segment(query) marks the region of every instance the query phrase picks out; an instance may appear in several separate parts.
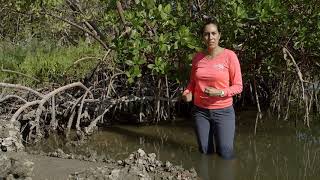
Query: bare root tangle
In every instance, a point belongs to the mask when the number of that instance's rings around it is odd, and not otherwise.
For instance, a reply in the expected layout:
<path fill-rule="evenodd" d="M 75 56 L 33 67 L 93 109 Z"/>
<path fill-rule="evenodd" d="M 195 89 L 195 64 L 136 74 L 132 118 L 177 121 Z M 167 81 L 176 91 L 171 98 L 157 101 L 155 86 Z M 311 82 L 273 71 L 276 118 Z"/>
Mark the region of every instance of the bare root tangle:
<path fill-rule="evenodd" d="M 160 86 L 158 86 L 157 97 L 153 96 L 154 93 L 145 87 L 139 87 L 137 90 L 136 87 L 129 87 L 136 91 L 138 90 L 144 93 L 137 93 L 141 96 L 127 95 L 127 90 L 120 94 L 118 93 L 111 93 L 106 97 L 100 95 L 101 91 L 96 91 L 96 89 L 102 90 L 102 93 L 107 94 L 112 86 L 115 92 L 122 92 L 118 89 L 125 86 L 122 85 L 127 81 L 123 81 L 121 75 L 124 73 L 115 73 L 115 74 L 107 75 L 106 80 L 110 81 L 97 86 L 94 82 L 92 87 L 88 88 L 81 83 L 72 83 L 43 94 L 32 89 L 21 86 L 10 85 L 5 87 L 23 89 L 36 94 L 41 95 L 40 99 L 36 99 L 29 102 L 18 96 L 14 95 L 8 95 L 1 99 L 2 101 L 12 98 L 16 98 L 25 103 L 15 111 L 11 118 L 12 122 L 20 120 L 20 115 L 25 111 L 33 112 L 32 117 L 28 122 L 29 126 L 25 126 L 24 129 L 29 128 L 28 142 L 36 141 L 42 137 L 44 130 L 42 126 L 46 124 L 47 118 L 49 123 L 49 128 L 54 132 L 59 125 L 65 127 L 65 136 L 68 137 L 73 124 L 78 133 L 89 135 L 93 132 L 97 124 L 113 108 L 120 110 L 129 109 L 120 107 L 129 107 L 134 108 L 139 107 L 139 118 L 142 123 L 142 118 L 153 116 L 154 109 L 150 105 L 156 102 L 156 117 L 158 122 L 161 119 L 167 119 L 169 116 L 168 108 L 179 100 L 175 96 L 179 88 L 175 88 L 174 92 L 170 97 L 169 91 L 170 85 L 168 81 L 165 82 L 166 89 L 164 89 Z M 95 109 L 90 111 L 92 121 L 90 121 L 87 127 L 83 127 L 86 123 L 82 123 L 83 111 L 84 108 Z M 79 87 L 84 89 L 83 94 L 79 94 L 79 90 L 74 90 L 75 94 L 73 96 L 70 92 L 62 93 L 62 92 L 75 87 Z M 91 78 L 96 82 L 100 81 L 99 78 Z M 87 95 L 89 95 L 90 99 L 86 99 Z M 69 117 L 68 121 L 63 118 Z M 96 93 L 92 94 L 91 89 Z M 93 97 L 98 97 L 98 99 L 93 99 Z M 42 115 L 44 111 L 46 115 Z M 81 131 L 84 128 L 84 132 Z M 48 101 L 48 106 L 46 105 Z"/>
<path fill-rule="evenodd" d="M 301 89 L 302 101 L 304 102 L 305 110 L 304 118 L 304 122 L 309 128 L 310 126 L 310 119 L 309 115 L 311 106 L 313 101 L 313 92 L 310 97 L 305 89 L 304 83 L 314 84 L 310 82 L 305 80 L 303 77 L 302 73 L 295 60 L 289 51 L 284 47 L 283 50 L 284 58 L 287 62 L 288 65 L 288 61 L 291 61 L 293 64 L 295 68 L 299 80 L 301 85 Z M 288 55 L 290 58 L 290 59 L 287 57 Z M 306 97 L 307 96 L 309 97 Z"/>
<path fill-rule="evenodd" d="M 88 92 L 90 92 L 88 88 L 83 85 L 82 83 L 78 82 L 70 84 L 69 84 L 65 86 L 59 88 L 55 90 L 44 96 L 39 103 L 39 105 L 36 111 L 36 116 L 34 122 L 31 127 L 30 129 L 30 133 L 32 133 L 32 131 L 35 127 L 36 129 L 36 133 L 39 137 L 41 135 L 40 128 L 40 117 L 44 108 L 44 103 L 47 102 L 48 99 L 57 94 L 68 89 L 75 87 L 80 87 L 86 90 L 86 94 Z M 92 97 L 93 97 L 92 93 L 90 93 Z"/>
<path fill-rule="evenodd" d="M 284 47 L 283 50 L 284 58 L 286 61 L 290 61 L 291 59 L 291 63 L 292 61 L 294 65 L 298 76 L 301 84 L 302 94 L 303 99 L 305 99 L 304 96 L 305 89 L 304 86 L 304 82 L 306 82 L 303 78 L 303 76 L 300 70 L 300 69 L 297 64 L 290 52 Z M 287 56 L 288 56 L 288 54 L 290 58 L 289 60 Z"/>
<path fill-rule="evenodd" d="M 28 125 L 24 126 L 25 132 L 29 132 L 28 139 L 29 143 L 39 140 L 48 130 L 52 132 L 62 131 L 68 139 L 72 128 L 76 129 L 78 135 L 89 135 L 93 133 L 98 121 L 101 125 L 110 124 L 112 120 L 110 116 L 115 119 L 120 118 L 122 113 L 131 113 L 137 120 L 137 122 L 156 122 L 169 119 L 174 111 L 175 104 L 179 99 L 181 87 L 176 83 L 171 81 L 165 76 L 159 75 L 155 76 L 151 74 L 144 76 L 139 79 L 140 83 L 136 83 L 128 84 L 125 72 L 105 62 L 108 52 L 105 56 L 87 78 L 83 82 L 86 86 L 79 82 L 74 83 L 51 90 L 51 88 L 44 88 L 41 90 L 37 90 L 19 85 L 1 83 L 0 87 L 22 90 L 28 94 L 32 93 L 37 96 L 29 96 L 7 95 L 2 94 L 0 99 L 2 102 L 11 98 L 19 99 L 23 104 L 19 106 L 14 105 L 11 121 L 18 121 L 26 120 Z M 154 86 L 155 78 L 157 86 Z M 3 102 L 0 106 L 4 106 Z"/>
<path fill-rule="evenodd" d="M 15 98 L 18 99 L 24 103 L 21 107 L 18 107 L 11 117 L 10 122 L 14 122 L 18 120 L 22 112 L 32 109 L 37 104 L 37 108 L 34 118 L 28 119 L 31 121 L 27 122 L 31 125 L 29 133 L 29 141 L 35 131 L 36 133 L 35 135 L 40 137 L 42 133 L 41 134 L 40 124 L 45 124 L 46 119 L 48 113 L 51 114 L 50 127 L 52 130 L 56 130 L 57 126 L 58 126 L 57 111 L 60 107 L 56 105 L 56 95 L 62 92 L 75 87 L 79 87 L 85 90 L 85 95 L 89 94 L 91 102 L 97 102 L 92 100 L 93 96 L 92 92 L 80 82 L 76 82 L 59 88 L 52 91 L 45 95 L 37 91 L 25 86 L 5 83 L 0 83 L 0 87 L 17 89 L 19 90 L 23 90 L 27 91 L 27 93 L 31 92 L 36 95 L 36 99 L 29 102 L 22 97 L 15 95 L 6 95 L 2 98 L 0 100 L 3 102 L 11 98 Z M 44 104 L 51 98 L 51 105 L 47 110 Z M 45 118 L 41 120 L 41 115 L 44 110 L 46 113 Z M 82 108 L 84 101 L 85 103 L 85 97 L 82 102 L 81 107 Z M 64 98 L 58 98 L 59 101 L 64 100 Z M 1 102 L 0 106 L 5 105 Z M 71 112 L 75 111 L 73 107 Z M 79 103 L 76 101 L 75 106 Z M 58 114 L 64 114 L 59 112 L 58 110 Z M 81 109 L 78 111 L 81 112 Z M 2 94 L 1 96 L 3 96 L 3 92 Z"/>
<path fill-rule="evenodd" d="M 312 77 L 311 69 L 304 69 L 303 66 L 299 67 L 295 60 L 287 48 L 283 48 L 283 54 L 288 66 L 287 68 L 291 67 L 293 71 L 286 71 L 279 82 L 274 86 L 276 87 L 272 93 L 271 105 L 272 109 L 278 112 L 278 118 L 283 117 L 285 121 L 289 119 L 290 111 L 295 112 L 296 116 L 304 115 L 303 123 L 309 128 L 311 120 L 310 117 L 312 108 L 315 103 L 316 109 L 314 109 L 318 112 L 317 104 L 317 100 L 320 96 L 317 94 L 319 90 L 312 88 L 318 83 L 318 79 Z M 297 116 L 295 119 L 297 125 Z"/>

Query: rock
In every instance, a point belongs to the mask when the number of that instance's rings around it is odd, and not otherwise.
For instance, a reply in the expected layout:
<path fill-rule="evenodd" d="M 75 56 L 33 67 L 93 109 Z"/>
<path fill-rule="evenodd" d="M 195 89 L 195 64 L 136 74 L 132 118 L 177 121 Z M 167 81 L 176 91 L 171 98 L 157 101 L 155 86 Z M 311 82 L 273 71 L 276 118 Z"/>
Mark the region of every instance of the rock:
<path fill-rule="evenodd" d="M 11 162 L 9 158 L 3 153 L 0 153 L 0 177 L 6 177 L 8 172 L 10 171 L 11 166 Z"/>
<path fill-rule="evenodd" d="M 14 122 L 11 122 L 7 120 L 0 120 L 0 144 L 1 150 L 5 152 L 16 151 L 23 151 L 24 149 L 24 147 L 22 143 L 22 138 L 20 132 L 20 124 L 18 121 Z"/>
<path fill-rule="evenodd" d="M 137 151 L 140 157 L 142 157 L 146 155 L 146 154 L 142 149 L 138 149 L 138 151 Z"/>
<path fill-rule="evenodd" d="M 7 175 L 5 179 L 8 180 L 15 180 L 14 176 L 12 174 L 8 174 L 10 175 Z"/>
<path fill-rule="evenodd" d="M 169 168 L 173 165 L 168 161 L 166 161 L 165 166 L 167 168 Z"/>
<path fill-rule="evenodd" d="M 146 161 L 143 159 L 137 159 L 136 163 L 137 161 L 137 164 L 143 165 L 146 164 Z"/>
<path fill-rule="evenodd" d="M 197 179 L 197 174 L 193 168 L 189 171 L 184 169 L 180 166 L 175 166 L 167 160 L 163 166 L 161 161 L 156 159 L 156 154 L 152 153 L 147 155 L 141 148 L 139 150 L 131 154 L 124 160 L 112 161 L 115 163 L 111 166 L 105 167 L 101 167 L 91 170 L 81 172 L 76 175 L 70 175 L 69 179 L 107 179 L 113 180 L 117 179 L 144 180 L 149 180 L 153 179 L 157 180 L 164 179 L 175 179 L 188 180 Z"/>
<path fill-rule="evenodd" d="M 155 168 L 151 166 L 150 168 L 149 166 L 149 170 L 152 172 L 153 172 Z"/>
<path fill-rule="evenodd" d="M 134 158 L 134 154 L 130 154 L 128 159 L 131 160 L 135 159 Z"/>
<path fill-rule="evenodd" d="M 115 169 L 113 170 L 112 170 L 110 175 L 109 176 L 110 180 L 117 180 L 119 176 L 120 172 L 120 169 Z"/>
<path fill-rule="evenodd" d="M 148 154 L 148 159 L 149 163 L 154 163 L 156 159 L 156 154 L 155 153 L 152 153 Z"/>
<path fill-rule="evenodd" d="M 25 158 L 25 154 L 20 155 L 13 158 L 8 158 L 5 154 L 1 153 L 0 156 L 0 180 L 2 176 L 3 177 L 7 179 L 14 179 L 18 178 L 25 179 L 33 176 L 34 163 Z"/>
<path fill-rule="evenodd" d="M 17 157 L 9 159 L 11 160 L 12 170 L 11 168 L 11 173 L 19 176 L 20 177 L 28 177 L 33 176 L 34 163 L 23 157 Z"/>
<path fill-rule="evenodd" d="M 0 149 L 1 147 L 1 151 L 6 152 L 7 152 L 7 147 L 2 145 L 1 145 Z"/>
<path fill-rule="evenodd" d="M 128 165 L 132 164 L 133 161 L 129 159 L 125 159 L 124 161 L 126 165 Z"/>
<path fill-rule="evenodd" d="M 2 145 L 3 146 L 7 146 L 5 147 L 11 146 L 13 142 L 13 138 L 9 137 L 4 139 L 3 138 Z"/>

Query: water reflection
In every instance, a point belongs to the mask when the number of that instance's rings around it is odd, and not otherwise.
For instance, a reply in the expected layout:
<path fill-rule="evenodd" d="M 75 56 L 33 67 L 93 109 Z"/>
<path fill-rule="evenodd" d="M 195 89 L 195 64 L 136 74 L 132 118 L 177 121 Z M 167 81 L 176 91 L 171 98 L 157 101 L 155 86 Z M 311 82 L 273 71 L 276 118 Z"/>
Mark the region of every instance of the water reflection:
<path fill-rule="evenodd" d="M 201 154 L 197 166 L 196 164 L 196 169 L 200 177 L 204 180 L 213 180 L 211 179 L 220 180 L 234 180 L 236 179 L 237 159 L 233 160 L 224 160 L 219 157 L 212 155 L 205 155 Z"/>

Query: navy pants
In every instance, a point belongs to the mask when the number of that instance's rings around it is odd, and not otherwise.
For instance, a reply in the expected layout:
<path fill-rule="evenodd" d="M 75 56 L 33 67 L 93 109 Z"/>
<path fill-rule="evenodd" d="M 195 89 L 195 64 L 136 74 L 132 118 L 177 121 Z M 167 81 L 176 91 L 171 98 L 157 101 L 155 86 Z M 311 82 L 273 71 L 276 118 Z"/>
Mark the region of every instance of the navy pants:
<path fill-rule="evenodd" d="M 224 159 L 233 159 L 234 157 L 233 146 L 235 130 L 235 115 L 234 110 L 232 105 L 228 107 L 220 109 L 206 109 L 194 106 L 193 113 L 193 117 L 195 121 L 195 129 L 197 137 L 200 152 L 206 154 L 210 154 L 215 152 L 219 155 Z"/>

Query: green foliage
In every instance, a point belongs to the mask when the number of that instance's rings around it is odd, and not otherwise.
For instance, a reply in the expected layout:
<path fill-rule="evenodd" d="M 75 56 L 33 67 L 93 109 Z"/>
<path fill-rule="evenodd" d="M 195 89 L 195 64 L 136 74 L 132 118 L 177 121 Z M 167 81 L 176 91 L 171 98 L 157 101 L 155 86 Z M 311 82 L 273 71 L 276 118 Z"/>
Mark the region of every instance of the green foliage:
<path fill-rule="evenodd" d="M 132 30 L 130 36 L 116 39 L 115 43 L 119 58 L 119 63 L 125 62 L 128 66 L 127 75 L 130 83 L 134 81 L 132 79 L 141 77 L 143 73 L 148 73 L 143 71 L 147 66 L 151 71 L 152 74 L 159 75 L 164 75 L 169 73 L 175 71 L 170 77 L 177 78 L 177 63 L 181 57 L 187 57 L 197 49 L 199 49 L 199 40 L 190 30 L 184 20 L 182 10 L 182 9 L 177 8 L 174 12 L 170 4 L 160 4 L 152 0 L 135 0 L 136 5 L 132 9 L 125 12 L 125 16 L 132 27 Z M 184 63 L 190 62 L 190 59 L 185 59 Z M 179 56 L 177 56 L 178 49 L 181 49 Z M 179 8 L 181 4 L 177 4 Z"/>
<path fill-rule="evenodd" d="M 40 84 L 39 84 L 31 79 L 23 76 L 12 73 L 6 73 L 2 72 L 0 75 L 0 79 L 4 80 L 6 78 L 7 82 L 24 84 L 32 86 L 41 85 L 44 83 L 61 83 L 63 84 L 70 81 L 84 78 L 93 68 L 98 62 L 90 60 L 81 62 L 75 65 L 73 63 L 80 58 L 89 57 L 99 57 L 102 53 L 100 46 L 89 45 L 85 43 L 81 43 L 77 46 L 69 47 L 58 47 L 51 43 L 34 41 L 25 45 L 14 46 L 3 42 L 0 49 L 0 66 L 6 69 L 16 71 L 22 73 L 40 80 Z"/>
<path fill-rule="evenodd" d="M 302 1 L 296 0 L 292 0 L 284 2 L 277 0 L 256 1 L 236 0 L 225 1 L 223 0 L 218 0 L 207 12 L 216 18 L 220 24 L 222 31 L 222 40 L 221 45 L 239 51 L 241 63 L 243 67 L 245 76 L 251 76 L 255 70 L 267 77 L 277 77 L 279 73 L 286 69 L 286 64 L 283 58 L 282 47 L 286 46 L 294 51 L 296 60 L 300 62 L 304 61 L 308 64 L 317 62 L 319 58 L 319 46 L 317 45 L 320 39 L 320 33 L 318 25 L 320 21 L 320 8 L 313 5 L 318 2 L 315 0 L 306 0 Z M 308 54 L 317 54 L 318 57 L 310 56 L 307 59 Z"/>
<path fill-rule="evenodd" d="M 129 82 L 134 82 L 138 78 L 150 73 L 160 77 L 166 75 L 176 81 L 186 80 L 188 75 L 188 65 L 194 52 L 200 50 L 201 44 L 201 38 L 197 33 L 200 29 L 201 18 L 203 14 L 215 17 L 218 21 L 222 32 L 221 45 L 237 51 L 246 80 L 255 74 L 270 78 L 278 78 L 282 71 L 287 69 L 287 65 L 283 59 L 282 47 L 286 46 L 293 54 L 298 64 L 302 66 L 312 74 L 316 74 L 318 70 L 314 64 L 319 63 L 320 19 L 320 11 L 317 0 L 291 0 L 283 2 L 278 0 L 252 1 L 246 0 L 232 0 L 198 1 L 203 5 L 201 11 L 196 8 L 198 3 L 191 4 L 187 1 L 169 0 L 147 0 L 121 1 L 124 8 L 124 13 L 127 24 L 131 29 L 130 35 L 120 36 L 125 30 L 120 20 L 116 7 L 116 1 L 103 1 L 99 0 L 83 1 L 79 3 L 81 11 L 72 10 L 66 1 L 58 0 L 14 1 L 10 0 L 2 3 L 1 20 L 0 37 L 3 42 L 12 42 L 20 45 L 2 52 L 3 59 L 7 59 L 5 64 L 7 68 L 17 69 L 21 70 L 20 65 L 31 67 L 33 59 L 37 62 L 48 58 L 45 51 L 32 54 L 22 45 L 34 38 L 44 41 L 56 42 L 60 45 L 67 46 L 80 44 L 83 39 L 89 39 L 82 31 L 67 23 L 43 13 L 44 10 L 82 26 L 85 21 L 93 23 L 99 32 L 102 40 L 117 51 L 116 61 L 121 70 L 125 70 Z M 61 72 L 57 70 L 63 66 L 51 59 L 49 63 L 42 65 L 51 67 L 45 72 Z M 69 49 L 61 49 L 63 57 L 74 58 L 74 52 L 69 56 L 63 52 Z M 37 77 L 40 73 L 31 73 Z M 181 69 L 181 64 L 186 67 Z M 22 70 L 29 73 L 27 69 Z"/>

